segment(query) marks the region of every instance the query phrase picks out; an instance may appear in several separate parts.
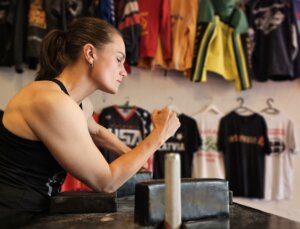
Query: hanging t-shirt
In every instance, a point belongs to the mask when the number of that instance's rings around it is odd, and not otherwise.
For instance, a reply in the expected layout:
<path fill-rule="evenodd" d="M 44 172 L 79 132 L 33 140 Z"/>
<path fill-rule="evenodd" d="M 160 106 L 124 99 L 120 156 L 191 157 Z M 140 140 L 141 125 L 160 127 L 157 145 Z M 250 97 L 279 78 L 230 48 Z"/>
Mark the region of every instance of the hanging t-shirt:
<path fill-rule="evenodd" d="M 118 28 L 121 33 L 124 40 L 125 45 L 126 49 L 126 63 L 131 65 L 135 65 L 138 63 L 139 51 L 139 39 L 141 31 L 140 13 L 138 4 L 137 0 L 121 0 L 115 1 L 116 7 L 116 15 L 118 26 Z M 127 66 L 129 65 L 125 65 L 125 67 Z M 128 73 L 128 69 L 127 70 Z"/>
<path fill-rule="evenodd" d="M 254 198 L 264 198 L 265 155 L 270 153 L 269 141 L 267 135 L 267 128 L 266 123 L 263 117 L 256 113 L 247 116 L 243 116 L 233 111 L 232 111 L 221 119 L 219 128 L 218 139 L 218 149 L 224 154 L 225 170 L 225 176 L 229 183 L 229 188 L 233 191 L 233 195 L 236 196 Z"/>
<path fill-rule="evenodd" d="M 160 66 L 166 69 L 174 69 L 180 71 L 186 71 L 192 67 L 192 61 L 194 46 L 196 35 L 196 28 L 198 9 L 198 0 L 191 0 L 187 1 L 177 0 L 171 0 L 170 3 L 171 29 L 172 40 L 171 44 L 172 52 L 172 56 L 171 60 L 166 60 L 164 55 L 164 51 L 161 45 L 160 38 L 158 41 L 158 46 L 157 51 L 155 57 L 155 64 Z"/>
<path fill-rule="evenodd" d="M 169 0 L 138 0 L 138 5 L 139 3 L 141 21 L 142 29 L 140 40 L 140 58 L 154 58 L 157 48 L 157 44 L 159 36 L 161 38 L 162 45 L 164 52 L 164 57 L 166 60 L 170 60 L 172 55 L 171 42 L 171 27 L 169 9 Z"/>
<path fill-rule="evenodd" d="M 264 117 L 267 123 L 268 129 L 268 135 L 270 143 L 271 149 L 271 154 L 266 157 L 265 180 L 265 199 L 270 200 L 279 200 L 288 199 L 292 197 L 293 176 L 293 163 L 292 154 L 297 153 L 298 149 L 294 127 L 292 121 L 282 113 L 276 114 L 277 115 L 271 114 L 263 113 L 263 117 Z"/>
<path fill-rule="evenodd" d="M 170 153 L 176 153 L 180 154 L 181 164 L 181 176 L 186 178 L 191 177 L 192 164 L 193 154 L 198 150 L 201 145 L 201 140 L 199 132 L 197 126 L 196 121 L 192 118 L 184 114 L 180 114 L 178 117 L 181 125 L 174 135 L 170 138 L 156 151 L 154 155 L 153 172 L 153 179 L 159 179 L 164 178 L 164 160 L 165 154 Z"/>
<path fill-rule="evenodd" d="M 234 80 L 236 89 L 241 90 L 245 90 L 251 88 L 251 82 L 250 78 L 251 72 L 251 65 L 249 53 L 248 25 L 246 17 L 243 11 L 236 7 L 236 3 L 235 0 L 228 0 L 224 1 L 214 0 L 201 0 L 199 7 L 199 11 L 197 21 L 196 41 L 195 41 L 193 58 L 190 79 L 194 82 L 207 82 L 207 73 L 210 71 L 222 76 L 227 80 Z"/>
<path fill-rule="evenodd" d="M 217 178 L 224 179 L 225 175 L 224 168 L 224 162 L 223 155 L 218 150 L 217 145 L 218 129 L 220 120 L 224 115 L 221 113 L 217 113 L 208 111 L 204 111 L 194 116 L 202 139 L 202 145 L 200 149 L 194 154 L 193 161 L 192 177 L 197 178 Z"/>
<path fill-rule="evenodd" d="M 283 80 L 292 79 L 295 77 L 294 70 L 294 61 L 297 55 L 299 47 L 298 40 L 298 36 L 296 28 L 295 16 L 293 12 L 293 5 L 291 0 L 270 0 L 266 1 L 256 0 L 251 0 L 246 5 L 246 9 L 250 30 L 253 35 L 254 47 L 252 58 L 253 68 L 255 79 L 259 81 L 267 81 L 268 79 L 277 80 Z"/>
<path fill-rule="evenodd" d="M 137 107 L 132 107 L 123 109 L 115 105 L 104 108 L 101 112 L 99 116 L 99 124 L 109 129 L 113 133 L 125 144 L 129 147 L 133 148 L 140 142 L 150 133 L 151 127 L 151 116 L 149 112 L 144 109 Z M 118 156 L 117 154 L 108 150 L 102 149 L 100 150 L 108 162 L 115 160 Z M 148 170 L 152 172 L 152 158 L 149 158 L 148 163 Z"/>

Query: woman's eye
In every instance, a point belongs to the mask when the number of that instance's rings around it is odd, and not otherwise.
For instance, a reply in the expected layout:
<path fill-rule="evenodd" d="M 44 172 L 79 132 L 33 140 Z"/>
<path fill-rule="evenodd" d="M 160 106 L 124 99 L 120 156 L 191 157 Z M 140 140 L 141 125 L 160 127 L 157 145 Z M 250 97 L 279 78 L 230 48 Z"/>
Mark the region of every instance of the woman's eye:
<path fill-rule="evenodd" d="M 117 58 L 117 62 L 120 63 L 121 63 L 121 59 Z"/>

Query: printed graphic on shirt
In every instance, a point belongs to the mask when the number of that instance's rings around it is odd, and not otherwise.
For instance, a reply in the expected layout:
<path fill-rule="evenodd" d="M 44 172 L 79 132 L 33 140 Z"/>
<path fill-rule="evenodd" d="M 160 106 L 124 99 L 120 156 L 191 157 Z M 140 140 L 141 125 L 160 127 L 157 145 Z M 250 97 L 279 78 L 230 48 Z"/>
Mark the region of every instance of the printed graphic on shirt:
<path fill-rule="evenodd" d="M 68 11 L 70 14 L 71 15 L 74 17 L 75 17 L 81 14 L 82 8 L 82 3 L 81 1 L 73 0 L 69 0 L 67 1 L 68 3 Z"/>
<path fill-rule="evenodd" d="M 217 147 L 216 143 L 215 138 L 211 136 L 207 136 L 205 140 L 203 142 L 203 150 L 206 151 L 217 151 Z M 203 135 L 202 133 L 201 135 Z"/>
<path fill-rule="evenodd" d="M 284 151 L 286 147 L 284 142 L 279 138 L 273 137 L 274 138 L 269 138 L 271 150 L 271 154 L 276 155 L 282 154 Z"/>
<path fill-rule="evenodd" d="M 142 140 L 142 136 L 141 131 L 136 129 L 138 127 L 134 126 L 132 127 L 135 129 L 128 129 L 122 128 L 124 129 L 118 129 L 123 127 L 119 126 L 115 126 L 113 125 L 108 129 L 113 133 L 123 142 L 127 145 L 130 146 L 134 146 Z"/>
<path fill-rule="evenodd" d="M 240 135 L 234 134 L 235 135 L 230 135 L 228 138 L 228 142 L 231 143 L 241 143 L 252 144 L 256 144 L 260 146 L 264 146 L 264 137 L 262 136 L 257 137 L 253 136 Z"/>
<path fill-rule="evenodd" d="M 283 13 L 284 8 L 286 7 L 286 3 L 282 2 L 284 3 L 277 3 L 270 6 L 264 7 L 263 7 L 256 9 L 254 7 L 253 13 L 254 17 L 254 21 L 256 28 L 264 32 L 264 34 L 268 34 L 279 27 L 285 19 L 285 15 Z"/>
<path fill-rule="evenodd" d="M 67 0 L 66 2 L 67 16 L 67 20 L 68 24 L 69 24 L 76 20 L 76 18 L 77 18 L 82 15 L 83 8 L 83 4 L 82 0 Z"/>
<path fill-rule="evenodd" d="M 185 151 L 185 147 L 183 141 L 184 141 L 182 133 L 177 133 L 174 138 L 170 138 L 172 139 L 166 142 L 160 147 L 158 151 L 167 151 L 171 152 L 174 151 L 179 152 L 183 152 Z"/>
<path fill-rule="evenodd" d="M 46 17 L 45 12 L 42 7 L 42 1 L 40 0 L 33 0 L 35 1 L 31 1 L 30 5 L 29 16 L 28 14 L 29 21 L 29 25 L 31 26 L 35 26 L 42 29 L 46 29 L 47 25 L 46 24 Z"/>
<path fill-rule="evenodd" d="M 147 12 L 141 12 L 140 15 L 140 23 L 142 27 L 141 37 L 142 36 L 144 36 L 149 34 L 148 23 L 147 19 L 146 18 L 148 17 L 149 13 Z"/>

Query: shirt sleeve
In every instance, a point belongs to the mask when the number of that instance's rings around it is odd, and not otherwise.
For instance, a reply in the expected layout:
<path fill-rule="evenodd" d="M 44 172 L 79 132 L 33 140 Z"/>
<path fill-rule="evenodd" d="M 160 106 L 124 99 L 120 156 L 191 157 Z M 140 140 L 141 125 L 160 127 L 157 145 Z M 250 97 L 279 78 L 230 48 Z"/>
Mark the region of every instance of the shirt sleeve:
<path fill-rule="evenodd" d="M 269 155 L 270 153 L 271 155 L 271 149 L 270 142 L 268 136 L 268 129 L 267 124 L 264 118 L 262 117 L 263 132 L 264 142 L 264 150 L 265 154 Z"/>
<path fill-rule="evenodd" d="M 224 127 L 225 129 L 224 121 L 225 123 L 224 118 L 221 118 L 220 122 L 219 123 L 218 133 L 217 146 L 219 152 L 223 152 L 224 154 L 225 148 L 225 132 Z"/>
<path fill-rule="evenodd" d="M 193 152 L 194 152 L 198 151 L 201 146 L 202 146 L 202 142 L 201 135 L 200 135 L 198 127 L 196 122 L 193 118 L 193 134 L 195 137 L 194 141 L 195 143 L 193 148 Z"/>
<path fill-rule="evenodd" d="M 295 131 L 293 122 L 290 120 L 288 121 L 287 132 L 287 145 L 289 152 L 290 152 L 294 154 L 298 154 L 299 152 L 299 145 L 297 140 Z"/>

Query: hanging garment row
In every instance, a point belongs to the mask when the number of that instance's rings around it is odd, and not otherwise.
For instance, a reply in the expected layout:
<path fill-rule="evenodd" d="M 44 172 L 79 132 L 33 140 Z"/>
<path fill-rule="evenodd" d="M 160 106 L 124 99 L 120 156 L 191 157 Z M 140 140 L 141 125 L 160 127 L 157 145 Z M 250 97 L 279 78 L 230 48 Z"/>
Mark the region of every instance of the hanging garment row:
<path fill-rule="evenodd" d="M 180 154 L 181 160 L 181 177 L 208 178 L 214 178 L 227 179 L 234 196 L 272 200 L 282 200 L 292 198 L 293 188 L 293 157 L 299 150 L 293 123 L 289 118 L 272 105 L 273 99 L 267 99 L 267 106 L 258 113 L 244 105 L 244 98 L 238 98 L 239 105 L 231 111 L 225 115 L 213 104 L 208 105 L 205 109 L 191 117 L 182 113 L 178 114 L 181 126 L 172 138 L 171 138 L 148 160 L 143 169 L 152 172 L 154 180 L 164 178 L 164 155 L 173 152 Z M 150 113 L 142 108 L 130 105 L 127 100 L 123 105 L 109 106 L 103 109 L 99 115 L 95 113 L 94 118 L 102 125 L 108 128 L 122 140 L 127 146 L 133 147 L 146 137 L 151 127 Z M 69 175 L 61 190 L 88 190 L 90 189 Z M 114 153 L 100 149 L 106 160 L 110 162 L 119 157 Z"/>
<path fill-rule="evenodd" d="M 276 199 L 277 200 L 291 198 L 292 194 L 292 187 L 293 161 L 291 157 L 298 151 L 298 145 L 296 139 L 292 121 L 276 108 L 271 105 L 272 99 L 267 100 L 267 107 L 258 113 L 244 105 L 243 99 L 239 98 L 240 104 L 225 116 L 215 105 L 211 104 L 201 112 L 191 117 L 182 113 L 177 114 L 181 122 L 181 126 L 174 136 L 167 141 L 154 155 L 152 162 L 152 166 L 148 166 L 148 169 L 153 172 L 153 178 L 164 178 L 164 167 L 163 158 L 166 153 L 175 152 L 181 154 L 182 177 L 213 178 L 224 178 L 229 180 L 230 187 L 234 192 L 234 196 L 240 196 L 254 198 Z M 107 108 L 104 108 L 105 114 L 108 115 Z M 116 109 L 117 106 L 113 106 L 108 109 Z M 288 175 L 289 179 L 285 179 Z M 118 116 L 122 115 L 117 113 Z"/>
<path fill-rule="evenodd" d="M 23 62 L 28 63 L 29 68 L 36 69 L 38 62 L 39 52 L 42 39 L 48 31 L 55 28 L 67 31 L 68 24 L 73 22 L 76 18 L 86 16 L 98 17 L 107 21 L 118 28 L 123 36 L 126 48 L 126 66 L 129 73 L 131 65 L 147 68 L 152 68 L 156 67 L 184 72 L 187 78 L 195 82 L 205 82 L 209 79 L 207 73 L 212 72 L 222 76 L 225 80 L 234 81 L 237 90 L 245 90 L 251 88 L 251 78 L 259 81 L 295 79 L 299 74 L 299 37 L 295 14 L 299 8 L 299 1 L 279 0 L 264 1 L 252 0 L 243 2 L 234 0 L 225 1 L 211 0 L 193 0 L 186 2 L 179 0 L 152 0 L 150 5 L 148 0 L 120 1 L 107 0 L 101 1 L 91 0 L 87 1 L 61 0 L 42 0 L 26 1 L 6 0 L 0 3 L 0 28 L 3 32 L 0 41 L 0 66 L 10 66 L 14 65 L 17 72 L 23 72 Z"/>

